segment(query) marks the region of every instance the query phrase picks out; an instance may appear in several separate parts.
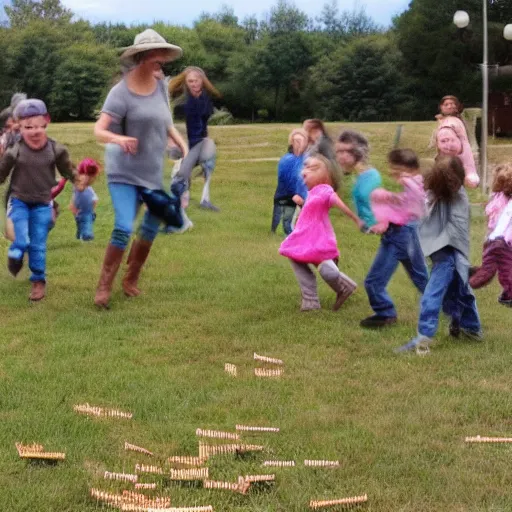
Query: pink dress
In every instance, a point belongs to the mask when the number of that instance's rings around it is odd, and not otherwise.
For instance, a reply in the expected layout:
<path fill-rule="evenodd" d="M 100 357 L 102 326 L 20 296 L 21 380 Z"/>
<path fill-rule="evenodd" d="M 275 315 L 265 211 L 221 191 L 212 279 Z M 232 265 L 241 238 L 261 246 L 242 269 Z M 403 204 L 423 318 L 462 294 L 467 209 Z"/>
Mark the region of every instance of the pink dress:
<path fill-rule="evenodd" d="M 329 218 L 329 210 L 335 197 L 335 193 L 332 187 L 326 184 L 314 186 L 309 192 L 306 201 L 293 232 L 283 241 L 279 250 L 280 254 L 301 263 L 306 263 L 318 265 L 324 261 L 337 258 L 339 254 L 335 234 Z"/>

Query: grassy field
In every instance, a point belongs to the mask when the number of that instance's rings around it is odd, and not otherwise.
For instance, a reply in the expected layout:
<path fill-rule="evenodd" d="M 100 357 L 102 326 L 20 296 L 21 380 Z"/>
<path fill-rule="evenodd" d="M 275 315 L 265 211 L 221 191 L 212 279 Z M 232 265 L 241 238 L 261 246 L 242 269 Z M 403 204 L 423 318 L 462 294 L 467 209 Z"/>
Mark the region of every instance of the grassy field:
<path fill-rule="evenodd" d="M 98 510 L 101 506 L 87 496 L 91 487 L 115 490 L 131 487 L 102 480 L 104 470 L 133 473 L 135 462 L 157 464 L 170 455 L 197 455 L 196 427 L 231 431 L 237 423 L 281 427 L 281 433 L 250 437 L 249 442 L 265 444 L 265 453 L 242 458 L 224 456 L 208 461 L 212 479 L 235 481 L 238 475 L 265 472 L 260 461 L 273 458 L 297 460 L 296 468 L 276 470 L 277 483 L 268 490 L 253 489 L 245 496 L 170 483 L 159 477 L 141 478 L 161 484 L 156 494 L 170 496 L 173 506 L 212 504 L 217 512 L 297 512 L 307 510 L 309 500 L 369 494 L 368 511 L 464 512 L 512 510 L 511 445 L 465 445 L 465 435 L 512 436 L 511 343 L 512 311 L 497 305 L 498 284 L 476 292 L 486 338 L 480 343 L 449 339 L 444 318 L 430 357 L 396 356 L 391 349 L 415 335 L 419 297 L 400 268 L 389 287 L 399 312 L 399 324 L 383 332 L 363 331 L 357 324 L 371 312 L 362 284 L 378 245 L 378 238 L 360 235 L 348 219 L 332 214 L 341 252 L 340 267 L 362 286 L 337 314 L 330 311 L 335 294 L 319 281 L 323 310 L 306 314 L 299 313 L 300 293 L 288 261 L 277 253 L 282 237 L 269 235 L 276 162 L 249 160 L 281 156 L 291 125 L 212 127 L 219 151 L 211 198 L 223 209 L 219 214 L 201 211 L 193 201 L 189 213 L 196 227 L 183 235 L 159 236 L 141 280 L 142 297 L 126 300 L 117 281 L 111 311 L 95 311 L 92 301 L 104 251 L 114 221 L 104 177 L 94 186 L 100 198 L 95 241 L 87 245 L 75 240 L 73 215 L 65 208 L 70 196 L 69 186 L 61 196 L 62 214 L 48 242 L 48 296 L 41 304 L 29 305 L 27 269 L 14 281 L 3 264 L 0 273 L 0 467 L 1 511 L 73 512 Z M 88 156 L 101 159 L 102 149 L 94 143 L 91 124 L 51 125 L 51 135 L 68 146 L 75 160 Z M 395 123 L 351 125 L 371 137 L 374 164 L 385 172 L 385 156 L 395 136 Z M 14 442 L 39 442 L 52 451 L 66 451 L 67 461 L 54 466 L 25 463 L 17 457 Z M 253 351 L 285 360 L 286 373 L 280 380 L 257 380 L 253 375 Z M 401 145 L 415 148 L 423 158 L 433 154 L 426 148 L 434 123 L 405 123 Z M 73 413 L 73 404 L 86 402 L 134 412 L 133 420 L 90 419 Z M 476 191 L 472 233 L 473 264 L 480 262 L 485 223 L 479 203 L 484 199 Z M 340 459 L 340 469 L 305 469 L 303 459 Z M 145 447 L 158 455 L 154 459 L 124 452 L 124 440 Z M 512 148 L 490 148 L 490 160 L 512 159 Z M 226 362 L 237 364 L 240 376 L 231 379 L 223 370 Z M 198 200 L 202 182 L 195 180 L 191 196 Z M 8 242 L 0 239 L 0 257 L 5 262 Z M 347 176 L 342 193 L 348 201 L 351 178 Z M 335 134 L 342 125 L 329 126 Z"/>

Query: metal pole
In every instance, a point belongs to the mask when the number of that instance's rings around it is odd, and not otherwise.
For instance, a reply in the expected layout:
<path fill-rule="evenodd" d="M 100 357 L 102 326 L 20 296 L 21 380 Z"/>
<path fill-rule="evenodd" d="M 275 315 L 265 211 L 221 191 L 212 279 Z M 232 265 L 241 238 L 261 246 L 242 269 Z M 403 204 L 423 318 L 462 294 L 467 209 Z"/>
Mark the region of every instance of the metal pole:
<path fill-rule="evenodd" d="M 481 126 L 482 130 L 481 137 L 481 155 L 482 175 L 481 184 L 483 194 L 487 193 L 488 170 L 487 165 L 487 152 L 488 130 L 488 102 L 489 90 L 488 67 L 488 30 L 487 7 L 487 0 L 483 0 L 483 59 L 482 70 L 483 90 L 482 113 L 482 121 Z"/>

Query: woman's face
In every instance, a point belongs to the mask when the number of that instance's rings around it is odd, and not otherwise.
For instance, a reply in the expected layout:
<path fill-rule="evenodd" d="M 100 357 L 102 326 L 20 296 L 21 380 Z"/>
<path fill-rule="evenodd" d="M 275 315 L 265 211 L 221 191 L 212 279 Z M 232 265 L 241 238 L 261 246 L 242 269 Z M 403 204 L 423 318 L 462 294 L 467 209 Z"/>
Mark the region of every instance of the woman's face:
<path fill-rule="evenodd" d="M 441 105 L 440 109 L 442 114 L 446 116 L 453 115 L 458 113 L 458 108 L 456 102 L 452 99 L 446 99 Z"/>
<path fill-rule="evenodd" d="M 317 185 L 322 184 L 329 183 L 329 174 L 326 165 L 321 160 L 314 157 L 310 157 L 305 161 L 303 169 L 301 173 L 305 184 L 308 189 L 311 189 Z"/>
<path fill-rule="evenodd" d="M 144 57 L 140 65 L 146 69 L 156 77 L 159 77 L 162 73 L 162 67 L 168 60 L 168 52 L 165 50 L 160 50 L 152 50 L 147 52 Z"/>
<path fill-rule="evenodd" d="M 438 134 L 437 139 L 437 145 L 439 153 L 445 155 L 454 156 L 458 156 L 462 151 L 462 143 L 453 130 L 449 129 L 441 129 Z"/>
<path fill-rule="evenodd" d="M 355 167 L 357 163 L 354 153 L 354 149 L 352 144 L 347 143 L 337 142 L 335 152 L 336 150 L 336 157 L 338 164 L 342 167 L 344 171 L 348 172 L 352 171 Z"/>
<path fill-rule="evenodd" d="M 306 150 L 307 149 L 308 141 L 304 136 L 297 134 L 292 137 L 292 139 L 291 143 L 294 155 L 298 156 L 303 154 Z"/>
<path fill-rule="evenodd" d="M 186 79 L 186 85 L 189 92 L 194 96 L 199 96 L 201 93 L 203 85 L 203 81 L 201 75 L 196 71 L 192 71 L 187 74 Z"/>

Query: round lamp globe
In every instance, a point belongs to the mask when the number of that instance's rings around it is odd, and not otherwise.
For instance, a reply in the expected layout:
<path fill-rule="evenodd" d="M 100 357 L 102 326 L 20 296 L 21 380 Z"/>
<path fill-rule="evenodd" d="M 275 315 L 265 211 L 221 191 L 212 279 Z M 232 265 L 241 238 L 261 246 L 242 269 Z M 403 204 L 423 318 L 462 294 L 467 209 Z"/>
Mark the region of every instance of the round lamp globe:
<path fill-rule="evenodd" d="M 453 23 L 460 29 L 465 28 L 469 25 L 469 20 L 470 22 L 469 14 L 465 11 L 459 10 L 455 12 L 453 19 Z"/>

